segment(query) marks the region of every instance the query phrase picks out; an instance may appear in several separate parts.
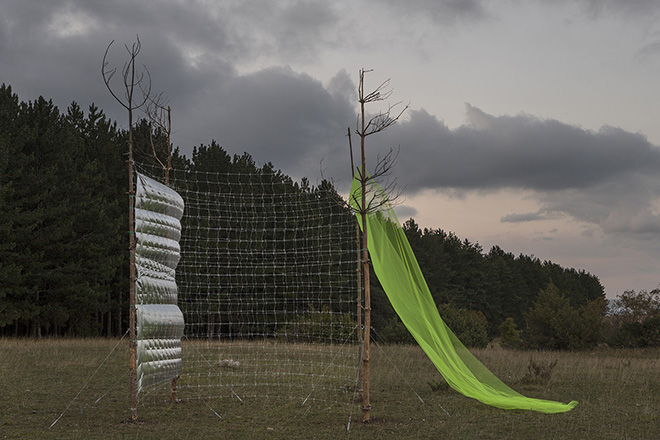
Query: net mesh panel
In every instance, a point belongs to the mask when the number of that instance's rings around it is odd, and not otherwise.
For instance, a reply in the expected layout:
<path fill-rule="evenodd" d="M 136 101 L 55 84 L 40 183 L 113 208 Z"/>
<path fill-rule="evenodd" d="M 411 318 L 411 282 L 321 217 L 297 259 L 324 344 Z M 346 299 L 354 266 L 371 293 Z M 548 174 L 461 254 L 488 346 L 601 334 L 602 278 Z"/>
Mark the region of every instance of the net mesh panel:
<path fill-rule="evenodd" d="M 327 184 L 316 188 L 302 187 L 277 172 L 262 171 L 248 174 L 199 172 L 175 170 L 170 176 L 170 186 L 184 198 L 186 209 L 182 220 L 181 259 L 177 268 L 178 302 L 185 319 L 182 372 L 179 381 L 179 398 L 270 398 L 300 403 L 318 400 L 348 403 L 352 398 L 357 370 L 356 288 L 356 224 L 351 212 L 337 203 L 336 194 Z M 141 165 L 140 172 L 159 179 L 162 170 Z"/>

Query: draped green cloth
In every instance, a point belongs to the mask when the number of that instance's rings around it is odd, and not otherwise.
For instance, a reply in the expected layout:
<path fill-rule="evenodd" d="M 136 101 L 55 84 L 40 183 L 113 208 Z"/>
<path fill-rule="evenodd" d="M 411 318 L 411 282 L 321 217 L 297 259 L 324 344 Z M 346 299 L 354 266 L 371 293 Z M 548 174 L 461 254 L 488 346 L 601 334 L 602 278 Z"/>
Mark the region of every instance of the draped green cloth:
<path fill-rule="evenodd" d="M 497 408 L 531 410 L 547 413 L 556 413 L 569 411 L 577 405 L 576 400 L 566 404 L 559 402 L 526 397 L 511 389 L 486 368 L 459 340 L 442 320 L 408 241 L 383 190 L 371 181 L 366 189 L 367 205 L 379 207 L 375 212 L 369 212 L 366 217 L 369 253 L 375 273 L 395 310 L 409 331 L 451 387 L 465 395 Z M 357 176 L 352 183 L 350 203 L 357 212 L 361 203 L 361 186 Z M 362 228 L 361 214 L 357 214 L 359 223 Z"/>

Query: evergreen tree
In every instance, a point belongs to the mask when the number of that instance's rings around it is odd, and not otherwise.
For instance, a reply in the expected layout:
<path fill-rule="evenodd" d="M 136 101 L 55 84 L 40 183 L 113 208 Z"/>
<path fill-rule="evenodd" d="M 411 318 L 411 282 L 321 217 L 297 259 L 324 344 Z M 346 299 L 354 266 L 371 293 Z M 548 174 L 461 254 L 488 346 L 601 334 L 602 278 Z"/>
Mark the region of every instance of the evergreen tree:
<path fill-rule="evenodd" d="M 533 307 L 524 314 L 526 323 L 526 330 L 524 334 L 524 341 L 529 348 L 558 350 L 565 349 L 573 350 L 594 347 L 601 339 L 601 329 L 606 303 L 604 299 L 598 299 L 590 302 L 578 309 L 572 307 L 570 300 L 558 287 L 551 283 L 544 289 L 540 291 Z"/>
<path fill-rule="evenodd" d="M 0 88 L 0 144 L 2 151 L 0 186 L 2 229 L 6 238 L 0 247 L 0 278 L 3 282 L 0 292 L 0 330 L 18 335 L 70 334 L 99 335 L 103 313 L 108 310 L 108 292 L 115 292 L 121 257 L 111 250 L 120 229 L 126 228 L 117 221 L 117 197 L 113 165 L 121 156 L 109 157 L 117 141 L 117 130 L 109 125 L 94 106 L 87 120 L 77 104 L 72 104 L 65 116 L 53 104 L 42 97 L 31 103 L 20 103 L 7 85 Z M 107 141 L 101 147 L 94 145 L 103 131 Z"/>
<path fill-rule="evenodd" d="M 511 317 L 507 317 L 504 321 L 499 327 L 501 340 L 501 345 L 506 348 L 520 348 L 522 345 L 522 339 L 516 325 L 515 321 Z"/>

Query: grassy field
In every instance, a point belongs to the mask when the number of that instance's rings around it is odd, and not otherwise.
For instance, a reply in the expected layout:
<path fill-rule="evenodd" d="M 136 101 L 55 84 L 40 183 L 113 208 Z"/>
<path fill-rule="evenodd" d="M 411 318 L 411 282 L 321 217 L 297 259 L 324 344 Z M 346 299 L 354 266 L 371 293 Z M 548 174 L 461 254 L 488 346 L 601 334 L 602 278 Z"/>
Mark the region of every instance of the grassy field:
<path fill-rule="evenodd" d="M 444 438 L 457 439 L 656 439 L 660 434 L 660 350 L 624 350 L 604 349 L 588 352 L 521 352 L 490 348 L 474 352 L 496 374 L 521 394 L 566 402 L 576 399 L 580 403 L 572 412 L 550 415 L 521 411 L 508 411 L 492 408 L 462 396 L 445 386 L 438 372 L 418 347 L 404 346 L 373 347 L 372 352 L 372 423 L 362 424 L 359 404 L 351 404 L 354 389 L 328 388 L 326 396 L 302 407 L 294 401 L 272 397 L 273 390 L 265 390 L 264 397 L 246 399 L 241 403 L 227 392 L 223 398 L 200 398 L 195 388 L 181 388 L 179 404 L 169 404 L 166 387 L 156 388 L 141 398 L 138 423 L 128 423 L 127 342 L 101 339 L 45 340 L 0 339 L 0 369 L 3 385 L 0 400 L 0 439 L 47 439 L 120 438 L 153 439 L 185 438 L 316 439 L 332 438 L 379 439 L 391 438 L 404 439 Z M 525 380 L 530 360 L 539 365 L 557 362 L 548 383 Z"/>

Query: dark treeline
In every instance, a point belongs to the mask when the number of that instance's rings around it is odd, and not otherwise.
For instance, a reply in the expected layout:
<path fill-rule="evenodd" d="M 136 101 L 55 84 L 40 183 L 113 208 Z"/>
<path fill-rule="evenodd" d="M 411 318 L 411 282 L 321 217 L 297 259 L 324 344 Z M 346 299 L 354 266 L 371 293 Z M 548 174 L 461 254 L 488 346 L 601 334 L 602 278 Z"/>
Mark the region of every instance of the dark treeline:
<path fill-rule="evenodd" d="M 75 102 L 63 113 L 51 102 L 41 97 L 32 103 L 21 102 L 8 85 L 0 88 L 0 232 L 2 239 L 0 246 L 0 334 L 37 336 L 69 334 L 74 335 L 117 335 L 124 328 L 126 303 L 121 300 L 123 291 L 127 289 L 127 208 L 125 179 L 119 178 L 125 175 L 125 134 L 93 104 L 86 115 Z"/>
<path fill-rule="evenodd" d="M 480 245 L 439 229 L 421 229 L 412 218 L 402 224 L 436 304 L 440 305 L 441 314 L 447 323 L 467 345 L 485 346 L 491 338 L 500 334 L 502 325 L 506 319 L 512 320 L 523 332 L 531 321 L 531 311 L 535 306 L 541 292 L 551 286 L 556 287 L 558 294 L 570 309 L 577 313 L 583 310 L 594 308 L 593 303 L 599 304 L 601 318 L 605 312 L 604 290 L 598 278 L 584 271 L 564 268 L 549 261 L 542 261 L 536 257 L 523 255 L 515 256 L 496 245 L 486 253 Z M 410 340 L 407 334 L 402 334 L 402 327 L 380 286 L 374 286 L 374 327 L 382 333 L 385 340 L 405 342 Z M 483 335 L 474 339 L 474 331 L 483 328 Z M 572 348 L 581 347 L 582 339 Z M 462 322 L 455 321 L 454 316 Z"/>
<path fill-rule="evenodd" d="M 605 296 L 603 287 L 597 277 L 586 272 L 560 266 L 549 261 L 542 261 L 536 257 L 523 255 L 515 256 L 494 245 L 486 254 L 478 243 L 473 243 L 466 239 L 462 240 L 452 233 L 437 229 L 422 229 L 411 219 L 404 223 L 404 229 L 437 304 L 450 303 L 460 308 L 481 311 L 489 322 L 493 333 L 506 318 L 511 317 L 518 323 L 524 322 L 523 315 L 533 304 L 540 290 L 544 289 L 552 282 L 569 301 L 570 305 L 576 309 Z"/>
<path fill-rule="evenodd" d="M 85 112 L 73 102 L 64 113 L 43 97 L 31 102 L 21 102 L 8 85 L 0 87 L 0 263 L 0 336 L 90 336 L 123 334 L 127 327 L 128 289 L 128 248 L 126 150 L 127 134 L 93 105 Z M 497 334 L 502 322 L 511 317 L 520 326 L 541 292 L 550 284 L 556 286 L 573 308 L 578 309 L 604 296 L 601 284 L 595 276 L 523 255 L 515 256 L 497 247 L 485 253 L 480 246 L 441 230 L 421 230 L 412 219 L 405 223 L 405 230 L 437 304 L 449 304 L 453 307 L 480 313 L 486 321 L 490 336 Z M 174 179 L 177 189 L 186 192 L 185 173 L 202 171 L 242 173 L 248 181 L 268 175 L 281 183 L 281 189 L 317 197 L 319 188 L 311 188 L 307 182 L 296 183 L 269 164 L 257 168 L 249 154 L 231 157 L 214 142 L 197 148 L 189 159 L 174 150 Z M 373 297 L 373 325 L 378 333 L 385 335 L 397 324 L 395 314 L 375 281 Z M 150 162 L 149 125 L 142 120 L 136 127 L 136 158 L 142 163 Z M 232 334 L 231 317 L 227 314 L 225 324 L 209 323 L 211 333 Z M 289 246 L 303 246 L 308 238 L 296 236 Z M 205 222 L 191 210 L 187 221 Z M 335 192 L 328 182 L 323 182 L 323 194 Z M 321 215 L 318 220 L 320 225 L 328 216 Z M 333 301 L 329 302 L 318 307 L 332 307 Z M 287 248 L 287 253 L 293 255 L 296 250 Z"/>

